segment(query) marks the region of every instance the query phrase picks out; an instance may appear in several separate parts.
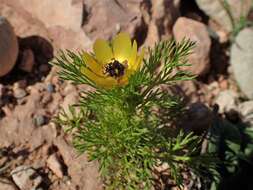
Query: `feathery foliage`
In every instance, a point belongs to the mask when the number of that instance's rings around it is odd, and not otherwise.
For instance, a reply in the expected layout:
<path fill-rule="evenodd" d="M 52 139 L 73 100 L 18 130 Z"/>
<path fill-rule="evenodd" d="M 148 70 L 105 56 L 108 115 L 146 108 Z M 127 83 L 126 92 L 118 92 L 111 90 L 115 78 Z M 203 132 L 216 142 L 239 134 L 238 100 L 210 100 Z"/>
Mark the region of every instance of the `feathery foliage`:
<path fill-rule="evenodd" d="M 162 165 L 167 164 L 168 166 L 167 171 L 178 186 L 182 187 L 183 183 L 182 171 L 190 169 L 196 173 L 214 169 L 215 163 L 210 155 L 200 155 L 200 149 L 201 138 L 191 133 L 186 134 L 181 130 L 174 127 L 173 122 L 177 120 L 183 113 L 184 109 L 184 105 L 181 98 L 163 91 L 161 87 L 165 85 L 172 85 L 179 81 L 186 80 L 190 80 L 194 78 L 189 72 L 177 70 L 182 66 L 187 66 L 187 57 L 191 52 L 195 44 L 189 40 L 185 40 L 180 43 L 173 41 L 167 41 L 159 43 L 152 49 L 148 50 L 148 56 L 140 70 L 136 72 L 130 77 L 129 82 L 126 86 L 113 88 L 108 90 L 98 87 L 90 80 L 80 72 L 80 67 L 86 64 L 82 58 L 81 53 L 77 55 L 70 51 L 60 53 L 53 63 L 61 68 L 59 74 L 62 79 L 71 81 L 77 84 L 87 84 L 95 88 L 95 91 L 83 91 L 78 105 L 69 107 L 71 114 L 67 114 L 63 109 L 56 121 L 61 125 L 68 127 L 68 131 L 72 131 L 74 138 L 73 144 L 78 151 L 85 152 L 90 160 L 98 160 L 100 165 L 100 171 L 107 189 L 126 189 L 130 190 L 143 189 L 149 190 L 154 183 L 154 171 Z"/>

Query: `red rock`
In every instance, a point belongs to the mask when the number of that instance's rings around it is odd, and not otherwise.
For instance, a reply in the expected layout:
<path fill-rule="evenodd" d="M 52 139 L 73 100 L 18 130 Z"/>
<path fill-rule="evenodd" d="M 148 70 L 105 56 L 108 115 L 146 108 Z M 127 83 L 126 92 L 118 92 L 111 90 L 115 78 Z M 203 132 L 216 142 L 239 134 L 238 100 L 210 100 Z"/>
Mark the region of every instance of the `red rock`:
<path fill-rule="evenodd" d="M 145 46 L 149 46 L 152 47 L 161 40 L 163 39 L 167 39 L 171 37 L 172 37 L 172 28 L 175 22 L 179 15 L 179 10 L 174 1 L 168 0 L 152 0 L 151 5 L 152 3 L 151 14 L 151 18 L 149 18 L 148 25 L 148 31 L 147 36 L 145 42 Z"/>
<path fill-rule="evenodd" d="M 208 25 L 210 29 L 210 30 L 215 32 L 215 36 L 214 37 L 215 39 L 218 38 L 217 40 L 222 44 L 224 44 L 228 42 L 229 40 L 229 32 L 228 32 L 224 29 L 218 24 L 214 20 L 210 20 L 208 21 Z"/>
<path fill-rule="evenodd" d="M 92 42 L 81 29 L 77 31 L 74 31 L 70 29 L 66 29 L 60 26 L 54 26 L 56 27 L 52 27 L 48 28 L 50 35 L 53 40 L 54 45 L 56 49 L 68 49 L 74 51 L 79 50 L 83 50 L 87 51 L 91 49 L 92 43 Z"/>
<path fill-rule="evenodd" d="M 8 20 L 4 17 L 1 17 L 0 15 L 0 78 L 8 73 L 9 73 L 14 66 L 15 65 L 18 54 L 18 44 L 16 36 L 11 25 Z"/>
<path fill-rule="evenodd" d="M 198 75 L 203 75 L 207 73 L 209 71 L 210 65 L 210 58 L 209 53 L 210 55 L 211 41 L 207 29 L 205 25 L 201 23 L 184 17 L 180 17 L 176 22 L 173 28 L 173 33 L 175 38 L 177 42 L 180 42 L 183 38 L 187 38 L 191 40 L 196 42 L 196 46 L 194 50 L 193 49 L 194 53 L 189 56 L 189 62 L 191 65 L 191 67 L 182 68 L 190 71 L 194 74 L 200 76 Z"/>
<path fill-rule="evenodd" d="M 83 4 L 82 0 L 75 1 L 71 0 L 63 0 L 59 1 L 55 0 L 43 0 L 39 4 L 37 0 L 17 0 L 21 3 L 19 4 L 34 17 L 41 21 L 47 28 L 53 26 L 61 26 L 67 29 L 77 30 L 81 27 L 83 14 Z"/>
<path fill-rule="evenodd" d="M 173 24 L 174 24 L 179 15 L 179 11 L 177 7 L 175 6 L 175 2 L 170 0 L 152 0 L 152 18 L 156 24 L 160 33 L 161 36 L 166 35 L 167 35 L 171 36 Z"/>
<path fill-rule="evenodd" d="M 86 17 L 86 21 L 83 27 L 84 30 L 91 39 L 100 38 L 109 38 L 115 35 L 120 30 L 129 32 L 133 36 L 136 31 L 140 30 L 143 26 L 142 14 L 141 13 L 140 8 L 142 0 L 134 0 L 136 1 L 124 0 L 111 1 L 109 0 L 85 0 L 85 6 L 86 10 L 89 16 Z"/>
<path fill-rule="evenodd" d="M 30 36 L 26 41 L 32 41 L 40 43 L 38 39 L 42 42 L 41 38 L 49 43 L 51 42 L 55 52 L 56 52 L 60 49 L 81 50 L 88 50 L 91 46 L 91 42 L 84 32 L 81 28 L 81 24 L 82 10 L 83 5 L 81 0 L 76 0 L 72 2 L 71 0 L 57 1 L 46 0 L 43 4 L 38 4 L 33 0 L 1 0 L 0 7 L 0 14 L 8 18 L 13 26 L 15 31 L 17 35 L 23 38 Z M 32 4 L 28 6 L 25 6 L 28 1 Z M 67 5 L 62 11 L 61 7 Z M 40 12 L 42 5 L 44 9 Z M 34 11 L 32 7 L 33 7 L 34 5 Z M 35 54 L 38 52 L 34 52 Z M 63 10 L 67 11 L 65 12 Z"/>
<path fill-rule="evenodd" d="M 16 34 L 21 37 L 25 37 L 34 35 L 43 37 L 47 39 L 50 39 L 48 35 L 47 31 L 43 23 L 39 20 L 34 17 L 25 10 L 24 9 L 20 4 L 18 0 L 1 0 L 0 7 L 0 13 L 1 15 L 6 17 L 12 25 Z"/>
<path fill-rule="evenodd" d="M 101 180 L 99 176 L 98 167 L 98 162 L 88 161 L 87 156 L 86 154 L 81 154 L 83 155 L 78 154 L 73 148 L 66 140 L 61 137 L 57 137 L 54 142 L 55 146 L 59 149 L 59 152 L 68 168 L 68 173 L 71 177 L 72 178 L 72 182 L 79 185 L 83 189 L 91 189 L 102 190 L 103 186 Z"/>
<path fill-rule="evenodd" d="M 19 68 L 24 71 L 29 72 L 31 72 L 35 63 L 33 51 L 31 49 L 27 49 L 23 51 L 22 56 L 21 63 L 19 64 Z"/>
<path fill-rule="evenodd" d="M 77 103 L 79 98 L 78 93 L 77 91 L 73 91 L 70 93 L 66 95 L 68 96 L 65 96 L 63 103 L 61 105 L 62 108 L 65 112 L 67 116 L 72 117 L 72 115 L 70 111 L 69 110 L 69 106 L 71 106 Z M 60 114 L 60 118 L 64 120 L 64 118 L 63 116 L 62 118 Z M 77 112 L 80 109 L 76 108 L 75 108 Z"/>
<path fill-rule="evenodd" d="M 219 87 L 223 90 L 229 89 L 228 88 L 229 84 L 227 79 L 225 79 L 222 75 L 219 79 Z"/>
<path fill-rule="evenodd" d="M 154 47 L 154 46 L 158 41 L 159 43 L 160 38 L 159 34 L 158 29 L 154 22 L 153 21 L 149 23 L 149 25 L 147 37 L 145 41 L 144 47 L 145 46 Z"/>

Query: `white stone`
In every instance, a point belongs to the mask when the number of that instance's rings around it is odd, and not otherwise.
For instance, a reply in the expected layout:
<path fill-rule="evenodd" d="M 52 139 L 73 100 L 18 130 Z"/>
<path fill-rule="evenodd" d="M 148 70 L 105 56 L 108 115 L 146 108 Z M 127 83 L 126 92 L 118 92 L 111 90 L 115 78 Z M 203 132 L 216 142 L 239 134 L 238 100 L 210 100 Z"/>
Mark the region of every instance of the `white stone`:
<path fill-rule="evenodd" d="M 14 169 L 11 173 L 12 178 L 15 183 L 20 189 L 21 190 L 34 190 L 39 186 L 42 181 L 42 177 L 38 175 L 34 169 L 29 166 L 23 166 L 23 165 Z"/>
<path fill-rule="evenodd" d="M 27 93 L 24 89 L 20 88 L 14 88 L 13 90 L 13 94 L 15 98 L 20 99 L 26 96 L 27 94 Z"/>
<path fill-rule="evenodd" d="M 248 98 L 253 99 L 253 28 L 244 28 L 238 35 L 235 40 L 235 42 L 232 46 L 231 50 L 231 54 L 230 61 L 232 66 L 232 70 L 234 74 L 236 80 L 239 85 L 239 86 L 242 91 Z"/>
<path fill-rule="evenodd" d="M 47 165 L 53 172 L 58 178 L 62 178 L 63 176 L 63 171 L 62 166 L 56 154 L 52 154 L 52 156 L 51 154 L 47 160 Z"/>
<path fill-rule="evenodd" d="M 244 122 L 252 125 L 250 126 L 253 126 L 253 101 L 248 101 L 244 102 L 240 104 L 239 103 L 238 109 L 241 115 Z"/>
<path fill-rule="evenodd" d="M 215 100 L 215 103 L 219 105 L 219 113 L 229 112 L 231 110 L 236 110 L 237 108 L 238 96 L 234 91 L 230 90 L 224 90 L 226 91 L 221 91 L 218 95 Z"/>
<path fill-rule="evenodd" d="M 199 8 L 203 10 L 206 14 L 218 23 L 225 29 L 228 31 L 232 31 L 233 27 L 232 26 L 232 22 L 227 12 L 224 8 L 224 5 L 222 5 L 223 0 L 196 0 L 197 5 L 198 3 Z M 226 0 L 229 6 L 230 12 L 231 13 L 235 23 L 239 22 L 240 17 L 243 16 L 247 16 L 250 10 L 252 2 L 251 0 Z"/>

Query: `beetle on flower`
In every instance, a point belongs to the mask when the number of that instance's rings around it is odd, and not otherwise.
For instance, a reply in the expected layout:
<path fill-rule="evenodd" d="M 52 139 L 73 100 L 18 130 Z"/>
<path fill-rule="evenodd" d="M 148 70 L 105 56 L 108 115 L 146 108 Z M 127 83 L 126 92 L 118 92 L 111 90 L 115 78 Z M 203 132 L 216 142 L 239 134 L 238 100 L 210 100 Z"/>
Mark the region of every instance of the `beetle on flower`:
<path fill-rule="evenodd" d="M 144 48 L 138 56 L 137 49 L 137 44 L 135 39 L 132 44 L 129 34 L 121 32 L 112 41 L 112 46 L 110 46 L 108 42 L 104 40 L 100 39 L 96 40 L 93 46 L 94 55 L 84 52 L 82 56 L 85 66 L 81 68 L 81 72 L 90 80 L 94 82 L 97 86 L 105 88 L 111 88 L 117 86 L 122 86 L 127 84 L 129 78 L 133 73 L 139 69 L 144 56 Z"/>

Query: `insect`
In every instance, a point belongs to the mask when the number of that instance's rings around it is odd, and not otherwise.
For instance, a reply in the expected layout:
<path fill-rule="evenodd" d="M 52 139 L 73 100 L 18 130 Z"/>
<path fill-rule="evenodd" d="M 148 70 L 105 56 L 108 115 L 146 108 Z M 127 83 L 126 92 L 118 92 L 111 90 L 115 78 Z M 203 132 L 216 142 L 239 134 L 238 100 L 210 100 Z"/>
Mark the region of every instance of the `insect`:
<path fill-rule="evenodd" d="M 104 68 L 104 73 L 111 77 L 118 78 L 122 77 L 125 73 L 125 69 L 127 68 L 127 62 L 125 61 L 122 63 L 120 63 L 120 62 L 116 60 L 112 60 L 112 62 L 108 63 Z"/>

